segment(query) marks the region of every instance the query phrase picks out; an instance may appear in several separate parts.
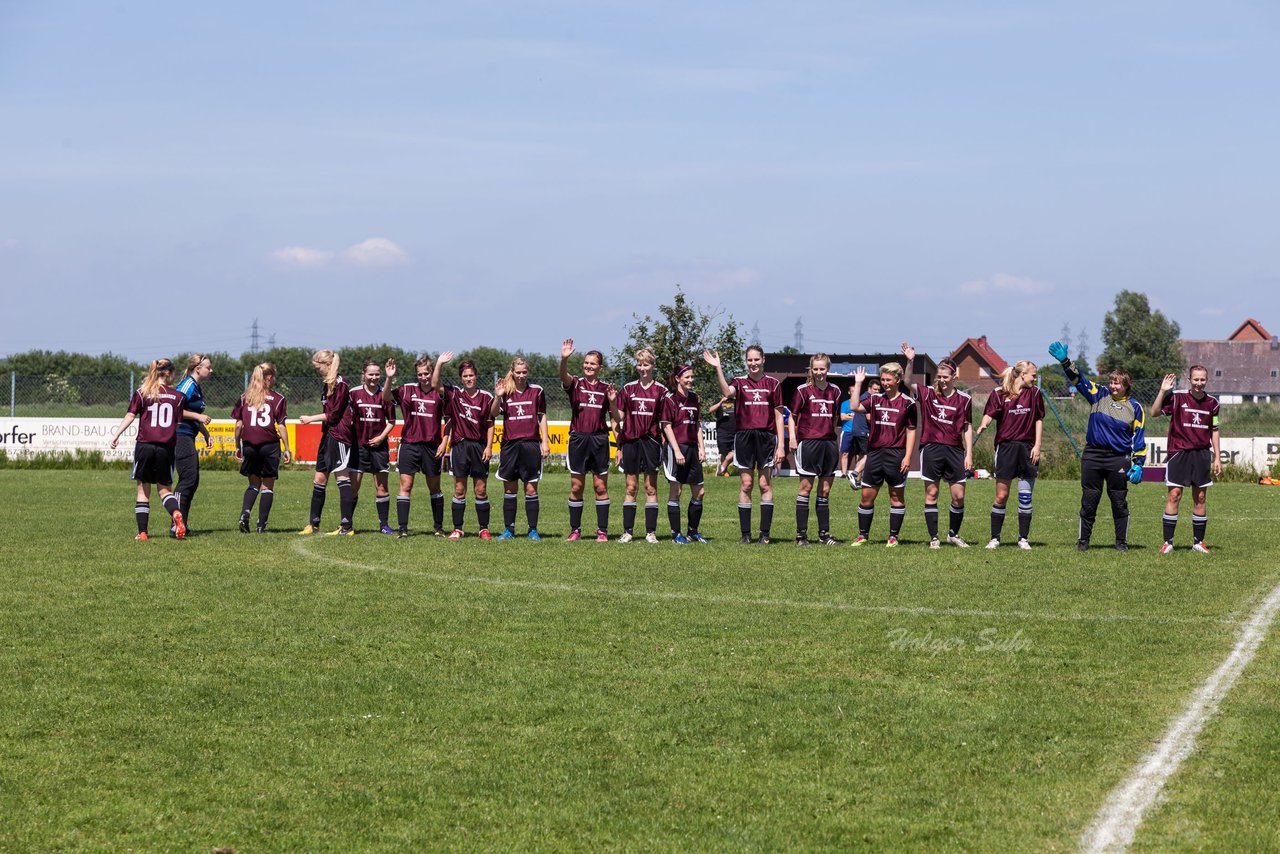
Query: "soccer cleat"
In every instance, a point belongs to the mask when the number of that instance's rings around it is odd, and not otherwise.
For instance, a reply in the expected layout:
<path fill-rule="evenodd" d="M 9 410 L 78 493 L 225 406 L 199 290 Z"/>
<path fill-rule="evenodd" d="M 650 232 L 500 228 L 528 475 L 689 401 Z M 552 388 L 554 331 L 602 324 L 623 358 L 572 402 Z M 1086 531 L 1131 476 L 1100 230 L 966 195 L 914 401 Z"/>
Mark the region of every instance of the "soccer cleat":
<path fill-rule="evenodd" d="M 309 536 L 318 533 L 318 528 L 308 523 L 303 529 L 298 532 L 298 535 L 303 536 Z"/>
<path fill-rule="evenodd" d="M 1116 551 L 1121 552 L 1127 552 L 1128 548 L 1127 543 L 1123 542 L 1117 542 L 1114 547 Z"/>
<path fill-rule="evenodd" d="M 818 539 L 819 543 L 826 546 L 833 546 L 840 545 L 841 541 L 826 532 L 820 532 Z"/>
<path fill-rule="evenodd" d="M 171 525 L 168 532 L 170 538 L 176 538 L 176 528 Z"/>
<path fill-rule="evenodd" d="M 679 532 L 674 532 L 672 536 L 672 543 L 679 545 L 686 545 L 690 544 L 690 540 L 683 534 Z"/>
<path fill-rule="evenodd" d="M 493 539 L 491 532 L 486 528 L 482 528 L 479 533 L 479 539 L 487 541 Z"/>
<path fill-rule="evenodd" d="M 930 539 L 929 548 L 935 550 L 940 549 L 940 540 L 936 537 Z"/>
<path fill-rule="evenodd" d="M 1160 548 L 1160 554 L 1168 554 L 1174 552 L 1174 547 L 1171 542 L 1165 541 Z"/>
<path fill-rule="evenodd" d="M 541 541 L 541 537 L 536 529 L 530 529 L 527 534 L 527 538 L 532 541 Z"/>
<path fill-rule="evenodd" d="M 698 532 L 693 532 L 688 535 L 688 538 L 691 543 L 701 543 L 705 544 L 710 541 Z"/>
<path fill-rule="evenodd" d="M 504 529 L 500 535 L 496 538 L 499 540 L 510 540 L 515 538 L 515 534 L 509 529 Z"/>
<path fill-rule="evenodd" d="M 461 540 L 464 536 L 464 532 L 460 529 L 455 529 L 448 534 L 447 539 L 452 540 Z"/>
<path fill-rule="evenodd" d="M 626 531 L 618 538 L 618 543 L 628 543 L 632 542 L 633 538 L 632 532 Z"/>
<path fill-rule="evenodd" d="M 856 472 L 851 471 L 846 474 L 846 478 L 851 488 L 856 490 L 860 487 L 859 478 Z"/>
<path fill-rule="evenodd" d="M 379 533 L 386 535 L 395 535 L 396 532 L 387 524 L 384 523 L 379 526 Z"/>
<path fill-rule="evenodd" d="M 864 534 L 859 533 L 857 537 L 849 544 L 855 547 L 864 545 L 868 542 L 868 538 Z"/>
<path fill-rule="evenodd" d="M 143 542 L 148 541 L 149 538 L 147 532 L 140 532 L 134 537 L 135 541 L 141 541 Z"/>
<path fill-rule="evenodd" d="M 181 511 L 176 511 L 172 514 L 173 522 L 174 532 L 177 539 L 181 540 L 185 538 L 187 530 Z"/>
<path fill-rule="evenodd" d="M 1024 550 L 1031 550 L 1032 546 L 1026 538 L 1020 538 L 1017 542 L 1017 548 Z"/>
<path fill-rule="evenodd" d="M 239 518 L 238 528 L 239 532 L 246 534 L 250 533 L 249 524 L 249 518 L 246 514 Z"/>
<path fill-rule="evenodd" d="M 596 542 L 608 542 L 608 535 L 606 531 L 602 530 L 598 530 L 596 534 Z"/>
<path fill-rule="evenodd" d="M 797 535 L 796 540 L 796 545 L 802 547 L 809 546 L 810 542 L 805 535 Z"/>
<path fill-rule="evenodd" d="M 446 533 L 442 527 L 436 527 L 433 531 L 433 536 L 442 538 L 446 537 Z"/>
<path fill-rule="evenodd" d="M 651 544 L 655 544 L 659 542 L 658 538 L 655 532 L 647 532 L 645 538 L 646 542 Z"/>
<path fill-rule="evenodd" d="M 267 530 L 266 526 L 262 524 L 256 525 L 256 533 L 261 534 L 265 534 Z"/>
<path fill-rule="evenodd" d="M 896 548 L 899 544 L 899 539 L 895 536 L 889 536 L 886 542 L 886 548 Z"/>
<path fill-rule="evenodd" d="M 954 546 L 962 548 L 967 548 L 970 546 L 967 542 L 957 535 L 950 535 L 946 538 L 948 543 Z"/>
<path fill-rule="evenodd" d="M 573 529 L 566 539 L 567 542 L 573 542 L 581 540 L 581 533 L 580 529 Z"/>
<path fill-rule="evenodd" d="M 1192 544 L 1191 551 L 1199 553 L 1208 555 L 1210 552 L 1207 546 L 1201 541 L 1197 541 Z"/>
<path fill-rule="evenodd" d="M 354 529 L 350 528 L 341 527 L 339 528 L 324 535 L 326 536 L 354 536 Z"/>
<path fill-rule="evenodd" d="M 753 541 L 749 534 L 743 534 L 740 539 L 739 542 L 740 545 L 751 545 Z"/>
<path fill-rule="evenodd" d="M 1077 543 L 1077 550 L 1081 552 L 1087 552 L 1090 547 L 1089 543 L 1086 541 L 1081 541 Z"/>
<path fill-rule="evenodd" d="M 405 529 L 400 529 L 397 534 L 397 539 L 401 540 L 406 539 L 410 536 L 409 532 Z"/>
<path fill-rule="evenodd" d="M 756 541 L 756 545 L 765 546 L 770 545 L 770 540 L 769 536 L 763 534 L 758 537 Z"/>
<path fill-rule="evenodd" d="M 988 549 L 997 549 L 1000 545 L 1000 540 L 997 538 L 992 538 L 988 543 L 986 547 Z"/>

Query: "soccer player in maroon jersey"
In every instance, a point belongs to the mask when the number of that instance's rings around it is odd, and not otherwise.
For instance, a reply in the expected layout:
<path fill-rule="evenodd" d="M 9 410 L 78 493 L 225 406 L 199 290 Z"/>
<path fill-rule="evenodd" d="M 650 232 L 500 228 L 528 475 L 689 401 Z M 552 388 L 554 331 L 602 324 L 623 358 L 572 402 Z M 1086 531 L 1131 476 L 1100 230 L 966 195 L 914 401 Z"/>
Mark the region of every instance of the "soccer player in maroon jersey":
<path fill-rule="evenodd" d="M 1196 364 L 1189 371 L 1190 391 L 1173 391 L 1178 375 L 1169 374 L 1164 377 L 1160 390 L 1150 408 L 1151 417 L 1162 415 L 1171 417 L 1168 435 L 1166 481 L 1168 492 L 1163 518 L 1163 543 L 1159 552 L 1166 554 L 1172 552 L 1180 502 L 1184 488 L 1192 487 L 1193 551 L 1208 555 L 1209 551 L 1204 541 L 1207 525 L 1207 491 L 1214 477 L 1222 475 L 1219 426 L 1219 401 L 1207 393 L 1208 368 Z"/>
<path fill-rule="evenodd" d="M 478 387 L 478 373 L 475 361 L 465 360 L 459 364 L 459 376 L 463 386 L 448 388 L 449 402 L 446 414 L 446 431 L 444 445 L 450 455 L 450 470 L 454 478 L 454 493 L 451 506 L 453 529 L 447 539 L 458 540 L 464 536 L 463 530 L 468 482 L 472 485 L 480 539 L 489 540 L 490 503 L 487 497 L 487 486 L 494 435 L 494 424 L 492 414 L 493 395 Z M 452 359 L 453 354 L 447 351 L 438 358 L 439 368 Z M 444 388 L 437 379 L 436 390 L 441 392 Z"/>
<path fill-rule="evenodd" d="M 138 530 L 135 540 L 147 541 L 151 486 L 156 483 L 162 504 L 171 515 L 174 535 L 178 539 L 185 539 L 186 528 L 177 496 L 171 490 L 178 422 L 187 418 L 207 425 L 211 419 L 203 413 L 184 410 L 184 396 L 169 385 L 174 373 L 174 363 L 167 358 L 151 361 L 147 376 L 139 389 L 134 392 L 125 415 L 113 432 L 110 442 L 112 450 L 117 447 L 120 436 L 135 420 L 139 420 L 132 477 L 137 483 L 135 514 Z"/>
<path fill-rule="evenodd" d="M 408 524 L 415 473 L 422 472 L 429 488 L 435 536 L 443 537 L 443 495 L 440 481 L 445 445 L 442 438 L 442 426 L 451 393 L 440 385 L 438 365 L 433 369 L 431 357 L 424 355 L 415 361 L 416 382 L 402 383 L 393 393 L 391 385 L 397 371 L 394 359 L 388 359 L 385 366 L 386 380 L 382 392 L 384 402 L 399 406 L 403 419 L 403 428 L 397 456 L 397 467 L 399 474 L 399 489 L 396 503 L 399 540 L 409 537 Z M 440 354 L 441 363 L 451 360 L 455 354 L 449 352 Z"/>
<path fill-rule="evenodd" d="M 503 428 L 498 475 L 504 486 L 504 530 L 499 539 L 514 539 L 517 510 L 517 487 L 522 480 L 525 485 L 525 506 L 529 540 L 541 540 L 537 527 L 540 509 L 538 487 L 544 463 L 550 452 L 545 395 L 541 386 L 528 382 L 528 362 L 516 356 L 505 378 L 497 381 L 490 416 L 503 415 Z"/>
<path fill-rule="evenodd" d="M 651 350 L 642 349 L 635 353 L 635 365 L 639 378 L 627 383 L 610 398 L 611 414 L 620 425 L 617 433 L 619 466 L 626 476 L 623 512 L 624 531 L 618 542 L 632 542 L 639 485 L 642 476 L 646 497 L 645 514 L 646 542 L 657 543 L 656 529 L 658 514 L 656 480 L 660 456 L 660 403 L 668 389 L 654 378 L 656 360 Z"/>
<path fill-rule="evenodd" d="M 569 542 L 580 540 L 586 475 L 590 472 L 593 478 L 597 524 L 596 542 L 606 542 L 611 503 L 607 485 L 610 449 L 608 416 L 611 385 L 600 380 L 599 375 L 604 361 L 603 354 L 597 350 L 588 351 L 583 357 L 581 378 L 568 371 L 568 361 L 575 351 L 573 338 L 568 338 L 563 341 L 559 369 L 560 379 L 570 403 L 571 417 L 567 461 L 571 477 L 568 505 L 570 524 Z"/>
<path fill-rule="evenodd" d="M 706 456 L 701 423 L 701 405 L 699 396 L 693 390 L 694 375 L 691 365 L 682 364 L 669 376 L 670 390 L 662 397 L 659 420 L 666 442 L 663 452 L 664 473 L 670 485 L 667 508 L 673 543 L 688 544 L 692 542 L 706 542 L 699 529 L 705 492 L 703 466 Z M 687 535 L 680 531 L 680 499 L 684 484 L 690 485 L 690 498 Z"/>
<path fill-rule="evenodd" d="M 1004 370 L 1000 375 L 1001 383 L 989 396 L 975 439 L 995 420 L 996 424 L 994 475 L 996 480 L 995 499 L 991 513 L 991 538 L 986 548 L 998 548 L 1005 515 L 1005 509 L 1013 480 L 1018 479 L 1018 493 L 1019 549 L 1030 550 L 1029 536 L 1033 511 L 1032 495 L 1038 471 L 1045 412 L 1044 398 L 1036 383 L 1037 367 L 1032 361 L 1022 360 Z"/>
<path fill-rule="evenodd" d="M 851 545 L 860 546 L 868 541 L 874 514 L 874 505 L 882 484 L 888 484 L 890 497 L 890 517 L 887 547 L 896 547 L 905 515 L 905 488 L 911 460 L 917 441 L 918 412 L 915 400 L 902 392 L 903 368 L 895 363 L 886 363 L 879 368 L 879 380 L 883 392 L 864 398 L 861 391 L 866 378 L 866 371 L 860 367 L 855 371 L 855 382 L 850 394 L 852 411 L 865 413 L 869 424 L 868 453 L 863 475 L 858 515 L 859 533 Z"/>
<path fill-rule="evenodd" d="M 335 477 L 340 494 L 340 526 L 334 533 L 350 536 L 354 534 L 352 523 L 354 503 L 350 469 L 354 461 L 352 457 L 353 431 L 353 414 L 350 404 L 350 388 L 340 373 L 340 357 L 334 350 L 324 349 L 313 353 L 312 365 L 324 382 L 323 413 L 299 417 L 299 424 L 319 423 L 323 426 L 317 457 L 311 502 L 309 522 L 299 533 L 304 536 L 318 533 L 329 478 L 331 474 Z"/>
<path fill-rule="evenodd" d="M 362 369 L 362 385 L 350 392 L 350 404 L 354 419 L 353 428 L 354 437 L 352 475 L 352 510 L 353 518 L 364 473 L 372 473 L 375 479 L 376 507 L 380 534 L 395 535 L 388 523 L 390 503 L 389 483 L 390 461 L 390 450 L 388 438 L 395 424 L 394 406 L 382 398 L 381 366 L 376 360 L 368 359 Z"/>
<path fill-rule="evenodd" d="M 232 417 L 235 421 L 234 434 L 236 456 L 241 462 L 240 473 L 248 478 L 249 484 L 244 493 L 238 527 L 241 533 L 248 533 L 250 514 L 255 501 L 260 499 L 256 532 L 265 533 L 273 499 L 273 490 L 281 461 L 287 464 L 291 459 L 287 431 L 283 429 L 287 414 L 286 399 L 274 391 L 277 372 L 275 365 L 268 361 L 255 366 L 248 388 L 233 407 Z"/>
<path fill-rule="evenodd" d="M 734 401 L 736 421 L 734 460 L 740 471 L 740 490 L 738 506 L 742 545 L 751 543 L 752 488 L 758 477 L 760 496 L 760 535 L 756 544 L 768 545 L 773 513 L 772 476 L 785 454 L 781 383 L 764 373 L 764 351 L 757 345 L 750 345 L 745 352 L 747 375 L 735 377 L 731 383 L 726 379 L 718 352 L 704 351 L 703 360 L 715 368 L 722 395 Z"/>
<path fill-rule="evenodd" d="M 810 545 L 807 536 L 810 502 L 815 480 L 818 484 L 816 503 L 819 543 L 835 546 L 838 542 L 830 533 L 829 495 L 839 461 L 840 389 L 826 381 L 831 359 L 825 354 L 819 353 L 811 356 L 806 384 L 799 387 L 794 394 L 791 409 L 794 421 L 791 436 L 791 446 L 800 480 L 796 501 L 796 543 L 801 546 Z"/>
<path fill-rule="evenodd" d="M 963 521 L 966 482 L 972 467 L 972 403 L 969 395 L 955 388 L 956 364 L 949 359 L 943 359 L 938 365 L 935 383 L 931 386 L 908 383 L 908 388 L 916 393 L 921 423 L 922 475 L 925 485 L 925 517 L 932 550 L 940 547 L 938 523 L 938 499 L 941 481 L 948 481 L 951 495 L 948 543 L 965 549 L 969 545 L 958 535 Z M 915 349 L 906 341 L 901 346 L 909 368 L 914 365 Z"/>

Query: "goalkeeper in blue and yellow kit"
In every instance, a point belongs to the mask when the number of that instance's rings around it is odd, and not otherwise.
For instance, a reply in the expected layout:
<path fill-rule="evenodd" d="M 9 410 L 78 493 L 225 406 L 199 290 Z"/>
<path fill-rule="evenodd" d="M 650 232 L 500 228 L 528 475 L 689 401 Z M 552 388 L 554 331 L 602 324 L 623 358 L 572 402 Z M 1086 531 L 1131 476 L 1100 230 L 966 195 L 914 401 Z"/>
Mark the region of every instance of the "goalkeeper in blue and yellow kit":
<path fill-rule="evenodd" d="M 1127 552 L 1127 534 L 1129 515 L 1127 504 L 1127 485 L 1141 482 L 1146 453 L 1143 407 L 1130 397 L 1131 379 L 1127 372 L 1118 370 L 1110 372 L 1108 386 L 1104 388 L 1081 376 L 1069 359 L 1066 344 L 1055 342 L 1049 346 L 1049 353 L 1061 363 L 1067 378 L 1092 406 L 1087 426 L 1086 447 L 1081 460 L 1082 497 L 1077 548 L 1082 551 L 1088 550 L 1098 505 L 1105 486 L 1112 507 L 1115 532 L 1115 549 Z"/>

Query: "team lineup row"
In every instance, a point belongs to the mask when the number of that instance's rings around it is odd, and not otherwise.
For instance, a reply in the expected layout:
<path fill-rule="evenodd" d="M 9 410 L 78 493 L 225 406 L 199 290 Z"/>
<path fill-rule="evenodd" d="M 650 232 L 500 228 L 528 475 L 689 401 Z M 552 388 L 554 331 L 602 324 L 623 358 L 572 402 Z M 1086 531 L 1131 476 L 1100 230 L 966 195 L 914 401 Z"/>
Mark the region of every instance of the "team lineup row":
<path fill-rule="evenodd" d="M 1034 362 L 1022 361 L 1003 371 L 974 431 L 970 395 L 955 386 L 956 365 L 943 359 L 932 384 L 913 383 L 898 362 L 887 363 L 872 377 L 859 368 L 848 396 L 827 378 L 831 360 L 822 353 L 811 356 L 807 379 L 785 408 L 780 381 L 764 373 L 765 354 L 755 345 L 745 351 L 746 374 L 726 378 L 718 352 L 701 354 L 715 370 L 722 397 L 710 409 L 732 410 L 732 438 L 721 437 L 722 455 L 740 469 L 738 511 L 742 544 L 769 544 L 774 510 L 772 477 L 789 449 L 800 481 L 796 501 L 796 543 L 809 546 L 810 505 L 817 519 L 815 542 L 833 546 L 829 493 L 838 472 L 850 471 L 860 493 L 854 547 L 867 544 L 881 488 L 889 494 L 889 547 L 896 547 L 906 514 L 905 487 L 912 457 L 919 447 L 925 492 L 924 514 L 931 548 L 967 545 L 960 532 L 975 439 L 994 425 L 996 487 L 987 548 L 1000 546 L 1008 501 L 1017 485 L 1018 548 L 1028 549 L 1045 411 Z M 464 361 L 458 365 L 459 387 L 443 383 L 441 370 L 455 358 L 449 351 L 415 361 L 415 380 L 395 384 L 397 364 L 367 361 L 354 389 L 342 377 L 338 353 L 321 349 L 311 363 L 324 382 L 323 411 L 298 418 L 322 428 L 306 534 L 319 533 L 331 477 L 339 491 L 339 524 L 333 535 L 354 535 L 353 519 L 364 474 L 373 474 L 380 532 L 407 538 L 415 476 L 426 480 L 436 535 L 462 539 L 469 490 L 481 539 L 491 539 L 488 487 L 495 420 L 503 424 L 496 476 L 503 485 L 503 526 L 496 539 L 514 539 L 522 483 L 528 539 L 539 540 L 539 485 L 550 446 L 543 388 L 528 381 L 528 364 L 518 357 L 491 392 L 479 387 L 475 363 Z M 659 382 L 652 351 L 635 353 L 636 379 L 618 386 L 599 379 L 605 357 L 595 349 L 584 354 L 580 377 L 568 369 L 575 342 L 563 341 L 559 373 L 572 410 L 568 448 L 570 541 L 580 540 L 588 475 L 594 492 L 597 541 L 608 540 L 611 503 L 608 486 L 611 429 L 617 440 L 617 465 L 625 477 L 621 543 L 634 539 L 641 490 L 644 497 L 644 538 L 657 543 L 659 469 L 668 481 L 667 515 L 674 543 L 706 542 L 700 528 L 704 495 L 703 405 L 693 387 L 693 367 L 681 363 Z M 177 538 L 184 538 L 200 476 L 195 437 L 209 438 L 201 383 L 214 371 L 209 357 L 194 353 L 178 386 L 170 386 L 176 368 L 169 359 L 155 360 L 113 435 L 112 448 L 135 418 L 139 423 L 135 455 L 137 539 L 147 540 L 151 487 L 154 483 Z M 1103 490 L 1110 497 L 1117 550 L 1128 550 L 1127 485 L 1140 482 L 1146 453 L 1144 408 L 1129 396 L 1131 380 L 1125 371 L 1113 371 L 1103 387 L 1078 374 L 1063 345 L 1055 341 L 1048 350 L 1091 407 L 1083 457 L 1078 549 L 1088 549 Z M 1207 487 L 1220 472 L 1217 400 L 1206 393 L 1207 370 L 1198 365 L 1190 370 L 1190 391 L 1173 391 L 1177 376 L 1167 375 L 1149 414 L 1170 416 L 1163 554 L 1172 550 L 1182 489 L 1192 488 L 1194 550 L 1205 553 Z M 256 531 L 266 531 L 279 465 L 289 461 L 286 399 L 275 390 L 276 368 L 267 362 L 255 367 L 249 386 L 234 407 L 236 456 L 247 479 L 238 528 L 247 534 L 256 501 Z M 398 457 L 397 529 L 390 526 L 390 436 L 398 410 L 403 421 Z M 447 453 L 454 482 L 451 529 L 446 532 L 441 478 Z M 950 496 L 947 533 L 940 533 L 939 502 L 944 481 Z M 905 341 L 901 347 L 907 365 L 914 364 L 915 350 Z M 688 489 L 687 516 L 680 503 Z"/>

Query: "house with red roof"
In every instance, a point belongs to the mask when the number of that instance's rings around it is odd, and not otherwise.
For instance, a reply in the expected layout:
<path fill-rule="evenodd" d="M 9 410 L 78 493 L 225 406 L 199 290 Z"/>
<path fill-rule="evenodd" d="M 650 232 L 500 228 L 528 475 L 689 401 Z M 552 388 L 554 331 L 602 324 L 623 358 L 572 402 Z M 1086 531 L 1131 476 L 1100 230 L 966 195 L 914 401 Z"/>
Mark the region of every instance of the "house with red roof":
<path fill-rule="evenodd" d="M 1007 368 L 1007 362 L 990 346 L 986 335 L 975 338 L 968 338 L 950 354 L 950 359 L 957 364 L 957 380 L 975 392 L 989 392 L 999 384 L 999 374 Z"/>
<path fill-rule="evenodd" d="M 1218 397 L 1221 403 L 1270 402 L 1280 401 L 1280 341 L 1266 330 L 1258 320 L 1249 317 L 1225 340 L 1202 340 L 1186 339 L 1179 341 L 1189 366 L 1202 365 L 1208 369 L 1208 391 Z M 1186 387 L 1184 377 L 1181 387 Z"/>

